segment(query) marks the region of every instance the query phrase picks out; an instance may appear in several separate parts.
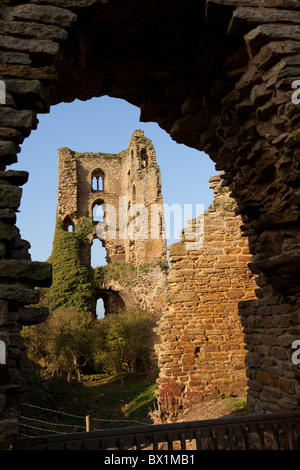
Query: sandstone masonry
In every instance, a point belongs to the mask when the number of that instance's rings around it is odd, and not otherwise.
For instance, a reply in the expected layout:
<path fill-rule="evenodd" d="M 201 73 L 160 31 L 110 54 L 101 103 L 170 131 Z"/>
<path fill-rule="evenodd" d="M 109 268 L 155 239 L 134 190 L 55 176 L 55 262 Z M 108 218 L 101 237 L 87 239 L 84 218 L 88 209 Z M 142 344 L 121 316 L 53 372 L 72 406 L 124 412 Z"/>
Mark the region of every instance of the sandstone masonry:
<path fill-rule="evenodd" d="M 168 296 L 167 305 L 159 321 L 157 331 L 160 341 L 157 350 L 159 369 L 159 400 L 162 413 L 167 415 L 178 412 L 182 407 L 187 408 L 205 398 L 228 393 L 237 394 L 247 390 L 245 362 L 245 348 L 244 337 L 238 310 L 238 303 L 255 297 L 255 280 L 247 265 L 251 258 L 249 252 L 247 239 L 243 238 L 240 230 L 241 220 L 234 214 L 235 204 L 226 187 L 222 187 L 222 180 L 219 175 L 210 179 L 211 186 L 214 190 L 214 201 L 204 215 L 204 239 L 202 247 L 197 250 L 187 250 L 184 236 L 181 241 L 170 246 L 170 257 L 171 269 L 168 276 Z"/>

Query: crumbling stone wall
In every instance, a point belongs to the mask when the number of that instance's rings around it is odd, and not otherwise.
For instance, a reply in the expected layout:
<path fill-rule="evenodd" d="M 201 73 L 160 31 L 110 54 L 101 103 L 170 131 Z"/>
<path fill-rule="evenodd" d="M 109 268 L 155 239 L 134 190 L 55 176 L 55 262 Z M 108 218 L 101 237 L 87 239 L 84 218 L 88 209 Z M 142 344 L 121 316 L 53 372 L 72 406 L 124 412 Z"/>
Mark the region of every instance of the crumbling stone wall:
<path fill-rule="evenodd" d="M 300 45 L 298 0 L 195 0 L 164 2 L 157 0 L 34 0 L 30 2 L 2 0 L 0 14 L 0 77 L 6 89 L 6 101 L 0 105 L 0 149 L 3 193 L 9 177 L 5 167 L 15 162 L 23 140 L 37 127 L 37 114 L 49 111 L 50 106 L 59 103 L 105 95 L 124 99 L 141 108 L 141 121 L 155 121 L 176 141 L 206 152 L 216 162 L 217 170 L 223 172 L 242 221 L 242 231 L 248 237 L 252 272 L 257 274 L 257 299 L 238 304 L 246 335 L 249 406 L 252 411 L 267 411 L 299 408 L 299 365 L 292 363 L 292 343 L 299 338 L 299 259 L 299 102 L 292 99 L 299 76 Z M 21 318 L 21 309 L 34 297 L 36 282 L 18 274 L 17 278 L 9 276 L 1 281 L 1 298 L 6 304 L 8 313 L 2 319 L 1 334 L 7 337 L 6 346 L 8 352 L 12 334 L 11 318 Z M 21 239 L 14 224 L 14 217 L 9 218 L 6 209 L 11 209 L 10 202 L 3 203 L 1 241 L 5 246 L 1 253 L 2 260 L 10 262 L 16 250 L 28 256 L 28 247 Z M 10 409 L 13 393 L 7 391 L 7 383 L 18 383 L 17 378 L 8 379 L 8 370 L 17 370 L 1 364 L 1 392 L 5 397 L 3 411 Z M 13 182 L 11 191 L 19 194 L 18 183 Z M 13 288 L 6 288 L 8 281 Z"/>
<path fill-rule="evenodd" d="M 23 325 L 37 324 L 45 320 L 48 314 L 47 309 L 30 307 L 25 306 L 37 303 L 39 299 L 39 291 L 34 287 L 50 287 L 52 277 L 52 269 L 50 264 L 38 262 L 32 262 L 28 253 L 29 243 L 22 239 L 18 229 L 14 226 L 22 192 L 21 186 L 27 182 L 28 174 L 25 172 L 9 170 L 0 172 L 1 195 L 0 200 L 0 249 L 1 253 L 0 260 L 0 342 L 6 347 L 1 350 L 0 379 L 0 445 L 6 446 L 15 438 L 18 428 L 16 419 L 10 411 L 23 399 L 25 390 L 23 375 L 28 365 L 27 357 L 20 334 Z"/>
<path fill-rule="evenodd" d="M 170 246 L 170 257 L 171 269 L 168 276 L 168 298 L 167 305 L 158 323 L 157 332 L 160 342 L 157 347 L 159 370 L 159 402 L 162 415 L 170 415 L 188 407 L 204 398 L 230 393 L 235 394 L 245 392 L 247 387 L 245 360 L 246 355 L 244 337 L 238 309 L 238 302 L 255 298 L 255 280 L 247 265 L 251 260 L 247 239 L 243 237 L 240 229 L 241 219 L 233 213 L 236 205 L 227 188 L 222 186 L 222 180 L 219 175 L 210 179 L 210 184 L 214 191 L 214 201 L 203 217 L 204 236 L 201 245 L 198 249 L 188 249 L 184 235 L 181 241 Z"/>

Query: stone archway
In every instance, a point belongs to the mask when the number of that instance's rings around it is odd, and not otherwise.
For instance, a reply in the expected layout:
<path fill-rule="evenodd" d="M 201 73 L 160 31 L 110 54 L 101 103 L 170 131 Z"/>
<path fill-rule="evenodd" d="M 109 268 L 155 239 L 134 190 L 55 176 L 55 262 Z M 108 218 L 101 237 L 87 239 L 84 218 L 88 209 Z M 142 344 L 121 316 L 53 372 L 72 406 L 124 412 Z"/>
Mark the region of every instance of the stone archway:
<path fill-rule="evenodd" d="M 299 371 L 291 359 L 293 341 L 299 339 L 299 129 L 298 121 L 299 106 L 292 97 L 294 83 L 299 78 L 300 42 L 298 0 L 251 1 L 241 0 L 193 0 L 183 1 L 133 0 L 125 3 L 121 0 L 37 0 L 21 4 L 9 0 L 1 8 L 1 79 L 6 89 L 6 100 L 0 106 L 1 196 L 1 259 L 0 314 L 1 336 L 7 347 L 7 363 L 0 368 L 0 411 L 9 410 L 23 389 L 21 374 L 22 353 L 15 333 L 24 322 L 37 322 L 38 313 L 24 307 L 37 301 L 36 285 L 48 285 L 51 277 L 49 265 L 30 262 L 28 243 L 23 241 L 15 225 L 15 213 L 20 205 L 21 187 L 27 180 L 26 172 L 6 171 L 6 166 L 14 163 L 21 143 L 37 125 L 37 114 L 48 112 L 51 105 L 61 102 L 107 95 L 124 99 L 141 108 L 141 121 L 156 121 L 176 141 L 206 152 L 224 173 L 224 181 L 236 201 L 252 256 L 251 269 L 258 277 L 257 300 L 240 306 L 248 353 L 246 360 L 249 380 L 250 409 L 262 412 L 290 408 L 299 408 Z"/>

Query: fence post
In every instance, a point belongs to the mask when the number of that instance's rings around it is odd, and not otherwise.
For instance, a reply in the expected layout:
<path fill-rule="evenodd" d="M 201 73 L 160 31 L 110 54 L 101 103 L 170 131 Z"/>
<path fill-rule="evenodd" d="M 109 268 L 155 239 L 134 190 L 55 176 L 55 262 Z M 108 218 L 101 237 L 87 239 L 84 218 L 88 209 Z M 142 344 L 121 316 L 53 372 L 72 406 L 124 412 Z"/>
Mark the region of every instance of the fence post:
<path fill-rule="evenodd" d="M 86 432 L 89 432 L 90 430 L 90 417 L 88 414 L 86 417 Z"/>

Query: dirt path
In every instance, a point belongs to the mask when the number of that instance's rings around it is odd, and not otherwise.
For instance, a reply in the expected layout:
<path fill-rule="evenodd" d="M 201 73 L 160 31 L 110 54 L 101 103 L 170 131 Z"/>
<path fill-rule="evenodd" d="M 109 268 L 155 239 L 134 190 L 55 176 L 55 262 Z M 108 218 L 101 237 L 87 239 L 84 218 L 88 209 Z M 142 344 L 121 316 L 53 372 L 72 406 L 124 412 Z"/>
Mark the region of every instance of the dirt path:
<path fill-rule="evenodd" d="M 240 397 L 216 398 L 208 400 L 203 401 L 203 402 L 193 406 L 191 409 L 186 411 L 181 414 L 176 418 L 176 422 L 185 421 L 192 421 L 221 418 L 226 416 L 230 416 L 245 415 L 248 413 L 246 403 L 246 399 L 244 395 Z"/>

